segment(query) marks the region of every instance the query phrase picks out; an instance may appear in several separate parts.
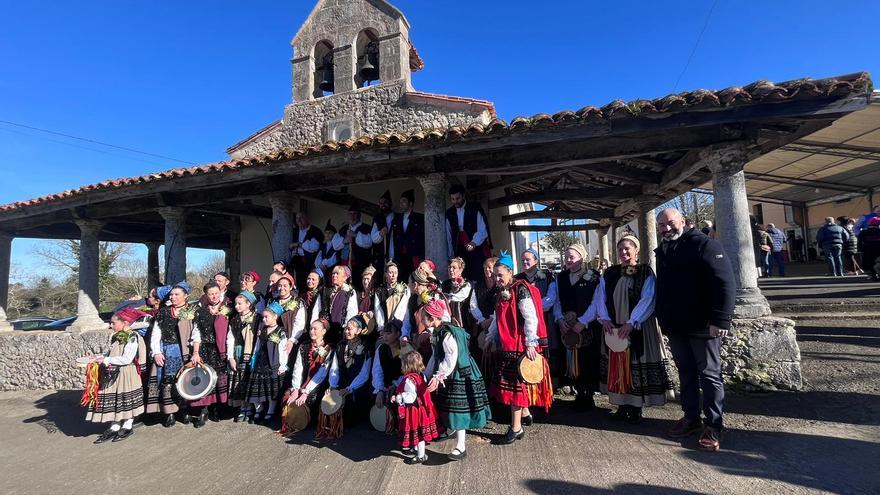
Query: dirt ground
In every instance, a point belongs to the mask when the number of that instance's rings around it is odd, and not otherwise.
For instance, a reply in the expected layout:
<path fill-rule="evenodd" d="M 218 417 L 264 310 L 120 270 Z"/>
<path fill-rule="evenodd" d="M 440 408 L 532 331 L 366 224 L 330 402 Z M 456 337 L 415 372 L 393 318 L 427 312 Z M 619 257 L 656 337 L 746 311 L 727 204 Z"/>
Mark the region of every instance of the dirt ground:
<path fill-rule="evenodd" d="M 362 425 L 349 429 L 345 438 L 337 443 L 314 443 L 311 432 L 304 432 L 287 441 L 264 427 L 223 422 L 209 424 L 201 431 L 180 423 L 169 430 L 157 425 L 137 428 L 134 437 L 119 444 L 92 445 L 102 426 L 83 422 L 84 410 L 77 405 L 79 391 L 13 392 L 0 394 L 0 481 L 3 493 L 86 493 L 124 490 L 134 493 L 327 493 L 452 494 L 501 493 L 570 494 L 640 493 L 645 494 L 740 493 L 880 493 L 880 320 L 823 321 L 800 321 L 798 327 L 806 385 L 805 391 L 746 395 L 729 393 L 726 408 L 727 435 L 719 453 L 705 453 L 695 450 L 696 437 L 674 442 L 663 434 L 680 413 L 676 403 L 646 411 L 646 420 L 638 426 L 623 425 L 605 417 L 610 407 L 603 399 L 598 411 L 576 414 L 566 402 L 558 402 L 549 415 L 527 430 L 527 439 L 507 447 L 491 445 L 486 439 L 504 432 L 503 424 L 469 436 L 469 457 L 463 462 L 448 462 L 443 454 L 454 448 L 450 440 L 429 445 L 429 465 L 405 466 L 394 439 Z"/>

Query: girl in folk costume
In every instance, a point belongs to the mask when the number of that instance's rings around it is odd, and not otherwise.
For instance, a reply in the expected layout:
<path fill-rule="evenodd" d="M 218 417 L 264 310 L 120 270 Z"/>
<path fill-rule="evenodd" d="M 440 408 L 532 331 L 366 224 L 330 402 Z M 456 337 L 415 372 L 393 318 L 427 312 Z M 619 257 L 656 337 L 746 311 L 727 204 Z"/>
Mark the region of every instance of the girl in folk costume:
<path fill-rule="evenodd" d="M 220 287 L 215 282 L 211 281 L 204 286 L 204 301 L 196 311 L 193 330 L 193 354 L 192 363 L 197 364 L 203 363 L 213 368 L 217 373 L 217 382 L 213 391 L 201 400 L 191 403 L 190 406 L 197 417 L 194 423 L 195 428 L 203 427 L 210 412 L 211 421 L 219 421 L 220 412 L 219 408 L 228 401 L 227 350 L 227 339 L 229 332 L 229 318 L 232 312 L 224 303 Z"/>
<path fill-rule="evenodd" d="M 249 423 L 263 424 L 275 414 L 282 387 L 282 379 L 287 370 L 288 355 L 287 350 L 287 334 L 281 323 L 280 318 L 284 311 L 278 303 L 273 301 L 262 311 L 262 324 L 258 333 L 251 360 L 247 394 L 247 402 L 254 405 L 254 413 L 249 418 Z M 263 413 L 266 403 L 268 407 Z"/>
<path fill-rule="evenodd" d="M 374 306 L 375 295 L 374 278 L 376 270 L 370 265 L 363 270 L 361 277 L 361 282 L 363 290 L 358 293 L 358 313 L 368 315 L 368 326 L 362 337 L 369 348 L 375 348 L 379 335 L 376 329 Z"/>
<path fill-rule="evenodd" d="M 380 341 L 375 350 L 372 366 L 372 387 L 375 398 L 375 405 L 383 409 L 394 394 L 401 377 L 401 356 L 402 351 L 400 343 L 401 329 L 402 323 L 397 320 L 387 323 L 379 333 Z M 396 425 L 396 411 L 386 408 L 386 432 L 391 431 Z"/>
<path fill-rule="evenodd" d="M 310 323 L 318 319 L 318 313 L 315 308 L 320 298 L 321 293 L 323 289 L 322 280 L 324 275 L 320 269 L 316 268 L 309 273 L 306 278 L 306 283 L 305 290 L 299 294 L 306 310 L 306 321 Z"/>
<path fill-rule="evenodd" d="M 537 287 L 541 295 L 545 322 L 547 326 L 548 340 L 548 353 L 550 370 L 555 384 L 559 383 L 558 377 L 565 372 L 565 349 L 561 341 L 561 337 L 555 323 L 552 312 L 557 296 L 557 283 L 551 271 L 540 267 L 540 258 L 537 250 L 530 248 L 521 253 L 521 260 L 523 271 L 515 276 L 515 278 L 524 280 Z"/>
<path fill-rule="evenodd" d="M 392 401 L 398 405 L 399 425 L 398 431 L 401 445 L 404 450 L 415 448 L 415 455 L 406 459 L 406 464 L 421 464 L 428 460 L 425 449 L 426 443 L 434 440 L 439 437 L 436 419 L 437 412 L 431 399 L 430 392 L 422 374 L 425 369 L 421 356 L 418 352 L 410 352 L 403 357 L 402 372 L 404 376 L 397 388 L 397 392 Z"/>
<path fill-rule="evenodd" d="M 566 269 L 561 272 L 557 280 L 557 296 L 553 309 L 554 318 L 563 341 L 565 357 L 566 384 L 573 385 L 577 393 L 575 407 L 581 410 L 591 409 L 595 406 L 593 394 L 599 390 L 599 363 L 601 348 L 601 327 L 595 323 L 587 325 L 578 322 L 578 316 L 583 315 L 591 305 L 599 285 L 600 273 L 587 264 L 587 250 L 582 244 L 573 244 L 564 251 Z"/>
<path fill-rule="evenodd" d="M 449 260 L 448 267 L 449 279 L 441 283 L 441 290 L 447 300 L 452 320 L 455 324 L 467 329 L 473 329 L 476 324 L 475 311 L 481 318 L 472 283 L 462 277 L 466 266 L 464 259 L 456 257 Z"/>
<path fill-rule="evenodd" d="M 346 323 L 343 341 L 336 347 L 329 371 L 329 385 L 331 390 L 337 390 L 344 399 L 344 407 L 329 417 L 320 412 L 316 438 L 336 439 L 342 437 L 344 422 L 354 423 L 367 416 L 371 403 L 371 399 L 369 383 L 372 364 L 371 354 L 361 338 L 363 332 L 367 326 L 367 321 L 364 315 L 355 315 Z M 330 394 L 330 389 L 325 393 Z"/>
<path fill-rule="evenodd" d="M 312 316 L 313 321 L 319 317 L 326 319 L 330 322 L 330 330 L 325 338 L 331 345 L 335 345 L 341 341 L 344 326 L 350 318 L 358 314 L 356 293 L 348 282 L 351 276 L 351 272 L 348 266 L 336 266 L 331 273 L 330 285 L 324 288 L 316 305 Z"/>
<path fill-rule="evenodd" d="M 187 297 L 191 290 L 187 282 L 180 282 L 174 285 L 169 295 L 170 305 L 160 308 L 153 322 L 150 339 L 150 347 L 153 359 L 148 385 L 146 413 L 160 412 L 165 415 L 164 426 L 171 427 L 176 423 L 175 415 L 183 402 L 176 390 L 175 384 L 178 372 L 190 358 L 190 344 L 196 309 L 188 305 Z M 183 421 L 190 420 L 187 414 Z"/>
<path fill-rule="evenodd" d="M 297 351 L 291 379 L 291 386 L 287 395 L 286 404 L 300 406 L 307 405 L 312 410 L 311 418 L 317 418 L 321 399 L 327 387 L 326 383 L 334 348 L 325 342 L 324 338 L 330 325 L 326 320 L 320 319 L 312 323 L 309 332 L 309 338 L 300 345 Z M 282 434 L 288 433 L 286 421 L 282 421 Z"/>
<path fill-rule="evenodd" d="M 401 342 L 406 343 L 412 342 L 413 347 L 421 354 L 424 362 L 429 360 L 431 353 L 431 345 L 430 334 L 423 325 L 420 313 L 422 307 L 433 299 L 443 298 L 439 288 L 439 282 L 434 274 L 434 263 L 430 260 L 423 260 L 410 275 L 410 299 L 408 305 L 409 318 L 403 323 Z"/>
<path fill-rule="evenodd" d="M 429 386 L 429 390 L 436 393 L 437 407 L 440 412 L 440 418 L 447 429 L 455 432 L 457 441 L 455 448 L 448 456 L 451 460 L 460 460 L 466 457 L 466 430 L 471 429 L 483 428 L 491 417 L 489 402 L 481 372 L 476 362 L 471 358 L 468 343 L 470 336 L 464 329 L 449 322 L 449 308 L 444 300 L 435 300 L 428 303 L 423 310 L 423 321 L 426 327 L 432 328 L 432 341 L 433 353 L 427 367 L 427 373 L 432 376 Z"/>
<path fill-rule="evenodd" d="M 288 345 L 288 352 L 292 352 L 292 346 L 304 338 L 306 334 L 306 318 L 307 310 L 301 299 L 296 296 L 293 277 L 288 274 L 281 277 L 276 284 L 278 292 L 277 302 L 284 311 L 281 316 L 281 326 L 284 328 L 289 340 Z"/>
<path fill-rule="evenodd" d="M 533 423 L 528 407 L 537 406 L 549 410 L 553 397 L 552 385 L 546 361 L 542 381 L 536 384 L 527 384 L 519 374 L 519 362 L 521 358 L 535 360 L 546 345 L 546 329 L 543 319 L 543 310 L 538 289 L 522 280 L 515 280 L 512 272 L 513 258 L 503 251 L 494 269 L 498 295 L 494 318 L 491 324 L 487 341 L 487 350 L 495 352 L 495 367 L 490 390 L 494 399 L 511 408 L 512 423 L 506 434 L 498 443 L 509 444 L 524 437 L 523 427 Z"/>
<path fill-rule="evenodd" d="M 626 235 L 617 244 L 619 264 L 611 267 L 604 273 L 595 299 L 596 313 L 603 326 L 605 337 L 616 331 L 621 339 L 629 339 L 629 348 L 622 352 L 614 352 L 603 344 L 601 364 L 602 376 L 608 379 L 601 384 L 602 391 L 608 393 L 609 401 L 619 407 L 614 417 L 638 424 L 642 416 L 642 407 L 663 405 L 672 394 L 673 384 L 670 378 L 669 362 L 663 342 L 663 338 L 654 317 L 654 298 L 655 276 L 649 264 L 638 264 L 639 242 L 634 236 Z"/>
<path fill-rule="evenodd" d="M 324 242 L 320 244 L 315 262 L 315 267 L 321 270 L 325 273 L 329 273 L 336 265 L 340 263 L 340 253 L 334 246 L 333 240 L 337 234 L 337 230 L 328 219 L 324 232 Z"/>
<path fill-rule="evenodd" d="M 410 318 L 407 313 L 410 296 L 410 290 L 406 283 L 399 280 L 398 275 L 398 267 L 394 262 L 390 261 L 385 264 L 385 280 L 383 285 L 376 289 L 374 297 L 374 311 L 376 328 L 381 332 L 385 326 L 395 319 L 402 324 Z"/>
<path fill-rule="evenodd" d="M 241 275 L 240 280 L 240 287 L 241 291 L 250 291 L 256 298 L 255 309 L 257 313 L 261 313 L 265 306 L 267 298 L 268 297 L 256 290 L 256 287 L 259 282 L 260 278 L 259 274 L 254 271 L 250 271 Z"/>
<path fill-rule="evenodd" d="M 148 315 L 132 308 L 125 308 L 114 315 L 111 319 L 111 327 L 114 332 L 110 340 L 110 351 L 104 356 L 100 356 L 94 366 L 100 366 L 102 370 L 98 391 L 93 400 L 88 403 L 87 421 L 96 422 L 112 422 L 111 426 L 93 442 L 97 444 L 110 440 L 117 442 L 131 436 L 134 419 L 144 412 L 144 399 L 139 367 L 139 363 L 146 359 L 146 350 L 144 341 L 132 327 L 137 320 Z"/>
<path fill-rule="evenodd" d="M 246 420 L 249 407 L 247 400 L 248 383 L 250 375 L 250 364 L 256 342 L 256 331 L 259 323 L 255 311 L 256 297 L 251 291 L 242 291 L 235 299 L 235 314 L 230 321 L 226 344 L 229 369 L 229 389 L 228 402 L 230 406 L 241 408 L 234 421 L 238 422 Z"/>

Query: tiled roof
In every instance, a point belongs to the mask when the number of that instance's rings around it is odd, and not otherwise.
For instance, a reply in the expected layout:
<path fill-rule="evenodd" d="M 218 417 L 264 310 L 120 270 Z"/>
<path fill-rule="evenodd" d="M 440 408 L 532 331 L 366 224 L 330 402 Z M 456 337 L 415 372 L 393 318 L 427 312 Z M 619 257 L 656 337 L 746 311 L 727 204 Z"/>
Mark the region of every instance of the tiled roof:
<path fill-rule="evenodd" d="M 555 126 L 567 126 L 617 119 L 638 118 L 650 115 L 669 114 L 698 110 L 721 109 L 760 103 L 819 98 L 839 98 L 864 93 L 867 99 L 873 87 L 869 74 L 864 72 L 820 80 L 802 79 L 775 84 L 764 80 L 741 87 L 731 87 L 719 91 L 699 90 L 670 95 L 652 100 L 638 100 L 627 102 L 616 100 L 602 107 L 587 106 L 575 111 L 567 110 L 551 115 L 542 113 L 529 117 L 516 117 L 510 123 L 497 119 L 486 125 L 474 124 L 467 127 L 454 127 L 424 130 L 410 133 L 395 133 L 361 137 L 356 139 L 278 150 L 258 157 L 220 162 L 186 168 L 179 168 L 136 177 L 110 180 L 42 197 L 0 206 L 0 213 L 65 199 L 93 192 L 185 177 L 228 172 L 246 168 L 265 166 L 297 158 L 327 153 L 344 152 L 379 146 L 425 143 L 434 145 L 470 137 L 504 135 Z"/>

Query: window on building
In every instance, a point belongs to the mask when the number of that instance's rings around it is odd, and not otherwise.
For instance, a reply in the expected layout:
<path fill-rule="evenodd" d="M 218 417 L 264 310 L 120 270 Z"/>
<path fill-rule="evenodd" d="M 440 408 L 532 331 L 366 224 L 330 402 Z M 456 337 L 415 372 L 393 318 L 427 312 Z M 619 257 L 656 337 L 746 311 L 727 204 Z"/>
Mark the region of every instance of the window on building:
<path fill-rule="evenodd" d="M 785 205 L 784 208 L 784 215 L 786 223 L 790 223 L 788 224 L 794 223 L 794 210 L 792 206 L 790 205 Z"/>
<path fill-rule="evenodd" d="M 762 225 L 764 224 L 763 213 L 763 205 L 759 203 L 753 205 L 753 214 L 756 219 L 757 223 Z"/>

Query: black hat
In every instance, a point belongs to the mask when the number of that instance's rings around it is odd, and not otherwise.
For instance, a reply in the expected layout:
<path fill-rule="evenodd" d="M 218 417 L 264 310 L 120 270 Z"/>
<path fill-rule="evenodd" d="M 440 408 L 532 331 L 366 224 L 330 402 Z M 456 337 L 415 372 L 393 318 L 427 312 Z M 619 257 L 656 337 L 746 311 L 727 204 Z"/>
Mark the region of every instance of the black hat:
<path fill-rule="evenodd" d="M 404 198 L 408 199 L 410 203 L 414 203 L 415 201 L 414 189 L 408 189 L 401 194 L 401 197 Z"/>
<path fill-rule="evenodd" d="M 386 189 L 386 190 L 382 195 L 380 198 L 380 199 L 384 199 L 390 202 L 391 202 L 392 198 L 390 189 Z"/>
<path fill-rule="evenodd" d="M 327 231 L 331 231 L 335 233 L 337 232 L 337 230 L 332 224 L 330 220 L 328 219 L 327 223 L 324 230 Z"/>

